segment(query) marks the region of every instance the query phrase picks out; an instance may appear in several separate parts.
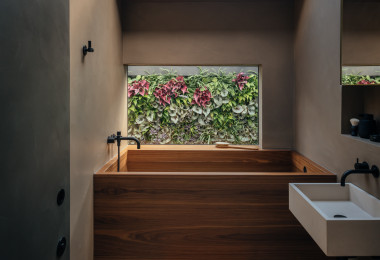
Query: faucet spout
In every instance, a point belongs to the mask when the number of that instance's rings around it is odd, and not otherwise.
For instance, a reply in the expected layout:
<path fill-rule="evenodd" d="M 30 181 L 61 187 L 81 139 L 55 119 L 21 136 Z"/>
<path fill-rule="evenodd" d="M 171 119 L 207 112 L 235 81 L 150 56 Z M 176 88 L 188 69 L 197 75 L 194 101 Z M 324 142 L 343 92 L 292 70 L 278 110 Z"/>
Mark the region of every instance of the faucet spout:
<path fill-rule="evenodd" d="M 345 185 L 346 178 L 351 174 L 371 174 L 376 178 L 378 178 L 380 174 L 379 169 L 376 165 L 374 165 L 370 168 L 372 169 L 358 169 L 348 170 L 345 172 L 344 173 L 341 178 L 341 186 L 344 187 Z"/>
<path fill-rule="evenodd" d="M 140 149 L 140 142 L 137 138 L 133 137 L 121 137 L 120 140 L 126 140 L 135 141 L 137 145 L 137 149 Z"/>

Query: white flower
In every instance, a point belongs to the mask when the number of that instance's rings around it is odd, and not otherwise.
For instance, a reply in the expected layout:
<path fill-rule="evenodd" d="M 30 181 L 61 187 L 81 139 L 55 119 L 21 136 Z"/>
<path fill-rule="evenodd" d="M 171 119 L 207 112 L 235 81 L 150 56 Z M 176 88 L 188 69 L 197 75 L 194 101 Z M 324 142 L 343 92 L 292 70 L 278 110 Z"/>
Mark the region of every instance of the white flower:
<path fill-rule="evenodd" d="M 171 121 L 175 124 L 179 121 L 179 117 L 176 115 L 171 117 Z"/>
<path fill-rule="evenodd" d="M 224 132 L 219 132 L 218 135 L 219 138 L 224 139 L 226 135 Z"/>
<path fill-rule="evenodd" d="M 223 101 L 221 97 L 220 96 L 216 96 L 214 99 L 214 103 L 216 104 L 216 108 L 220 107 L 223 103 Z"/>
<path fill-rule="evenodd" d="M 136 124 L 142 124 L 145 120 L 143 115 L 139 115 L 136 119 Z"/>
<path fill-rule="evenodd" d="M 171 139 L 169 136 L 168 138 L 164 140 L 161 142 L 159 143 L 162 144 L 166 144 L 170 142 L 171 140 Z"/>
<path fill-rule="evenodd" d="M 173 110 L 169 109 L 169 115 L 172 117 L 176 115 L 177 114 L 175 110 Z"/>
<path fill-rule="evenodd" d="M 227 89 L 223 89 L 221 92 L 221 96 L 223 97 L 227 97 L 229 92 L 228 91 Z"/>
<path fill-rule="evenodd" d="M 239 136 L 240 140 L 243 142 L 247 142 L 251 139 L 248 137 L 247 137 Z"/>
<path fill-rule="evenodd" d="M 148 114 L 147 119 L 149 122 L 153 122 L 154 118 L 154 113 L 152 112 Z"/>
<path fill-rule="evenodd" d="M 242 113 L 243 109 L 243 107 L 239 105 L 237 106 L 233 108 L 232 107 L 233 112 L 238 114 Z"/>
<path fill-rule="evenodd" d="M 247 114 L 248 110 L 246 105 L 242 105 L 243 110 L 242 113 L 243 115 Z"/>
<path fill-rule="evenodd" d="M 210 114 L 211 110 L 209 107 L 207 107 L 203 109 L 203 113 L 205 117 L 206 117 Z"/>
<path fill-rule="evenodd" d="M 235 141 L 235 137 L 233 135 L 229 135 L 229 138 L 226 140 L 230 142 L 234 142 Z"/>
<path fill-rule="evenodd" d="M 192 109 L 194 112 L 201 115 L 203 111 L 201 110 L 203 109 L 197 106 L 193 106 Z"/>
<path fill-rule="evenodd" d="M 202 117 L 199 117 L 198 120 L 199 124 L 205 126 L 203 125 L 207 125 L 206 124 Z"/>
<path fill-rule="evenodd" d="M 255 114 L 255 106 L 249 106 L 248 109 L 248 114 L 252 116 Z"/>

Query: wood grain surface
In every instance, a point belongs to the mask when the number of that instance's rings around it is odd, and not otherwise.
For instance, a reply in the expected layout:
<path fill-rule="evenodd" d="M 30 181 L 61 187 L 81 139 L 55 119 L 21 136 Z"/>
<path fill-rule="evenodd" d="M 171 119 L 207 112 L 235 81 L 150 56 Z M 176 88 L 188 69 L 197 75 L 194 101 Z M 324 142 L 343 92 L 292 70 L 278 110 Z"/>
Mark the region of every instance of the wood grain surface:
<path fill-rule="evenodd" d="M 238 260 L 249 259 L 263 260 L 268 259 L 328 259 L 293 216 L 288 208 L 288 183 L 317 182 L 336 182 L 336 176 L 328 172 L 321 172 L 318 165 L 313 163 L 308 166 L 308 173 L 296 172 L 256 172 L 202 172 L 126 172 L 122 173 L 100 172 L 94 175 L 94 255 L 95 259 L 206 259 Z M 252 155 L 239 157 L 245 163 L 273 161 L 294 169 L 311 162 L 300 155 L 289 152 L 285 155 L 279 152 L 279 158 L 269 158 L 261 157 L 253 159 Z M 143 164 L 145 157 L 128 152 L 127 160 Z M 160 155 L 150 153 L 146 159 L 152 162 L 159 162 L 157 156 L 170 158 L 161 151 Z M 198 155 L 193 155 L 197 162 L 207 163 L 208 159 Z M 231 162 L 238 159 L 235 154 L 222 155 L 222 159 L 231 158 Z M 177 158 L 186 159 L 184 154 L 179 153 Z M 257 151 L 238 151 L 246 154 Z M 219 157 L 213 155 L 212 160 L 217 161 Z M 144 167 L 154 170 L 150 165 Z"/>
<path fill-rule="evenodd" d="M 242 150 L 224 150 L 223 148 L 219 150 L 205 151 L 179 150 L 168 150 L 164 151 L 154 150 L 129 150 L 128 153 L 127 167 L 128 171 L 143 172 L 155 171 L 156 172 L 281 172 L 292 171 L 291 151 L 262 150 L 258 151 Z"/>

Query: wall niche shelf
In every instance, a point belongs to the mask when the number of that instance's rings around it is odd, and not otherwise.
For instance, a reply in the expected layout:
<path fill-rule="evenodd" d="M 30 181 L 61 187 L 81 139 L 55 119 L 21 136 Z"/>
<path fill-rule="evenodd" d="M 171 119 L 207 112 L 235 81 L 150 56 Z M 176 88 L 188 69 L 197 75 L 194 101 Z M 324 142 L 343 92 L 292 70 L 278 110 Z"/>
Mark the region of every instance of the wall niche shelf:
<path fill-rule="evenodd" d="M 380 85 L 342 85 L 341 91 L 342 95 L 341 124 L 341 134 L 346 135 L 350 137 L 355 138 L 350 135 L 351 131 L 351 126 L 350 119 L 355 118 L 360 119 L 360 114 L 373 114 L 377 124 L 377 133 L 380 134 Z M 357 137 L 359 139 L 366 142 L 373 144 L 379 144 L 368 140 L 358 137 Z"/>
<path fill-rule="evenodd" d="M 348 134 L 344 134 L 341 136 L 343 136 L 350 139 L 355 140 L 359 142 L 360 142 L 371 145 L 378 147 L 380 147 L 380 143 L 371 141 L 368 139 L 361 138 L 358 136 L 352 136 Z"/>

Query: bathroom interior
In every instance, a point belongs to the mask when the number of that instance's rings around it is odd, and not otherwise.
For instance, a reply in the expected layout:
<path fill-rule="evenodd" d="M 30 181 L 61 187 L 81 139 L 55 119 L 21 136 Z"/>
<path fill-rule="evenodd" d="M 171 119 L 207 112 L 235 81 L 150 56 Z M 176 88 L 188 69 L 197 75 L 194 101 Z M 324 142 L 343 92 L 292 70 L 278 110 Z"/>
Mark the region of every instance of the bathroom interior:
<path fill-rule="evenodd" d="M 1 58 L 1 101 L 6 120 L 1 126 L 3 137 L 3 163 L 1 168 L 0 259 L 70 259 L 75 260 L 110 259 L 290 259 L 380 259 L 380 78 L 380 1 L 373 0 L 19 0 L 2 0 L 0 4 Z"/>

